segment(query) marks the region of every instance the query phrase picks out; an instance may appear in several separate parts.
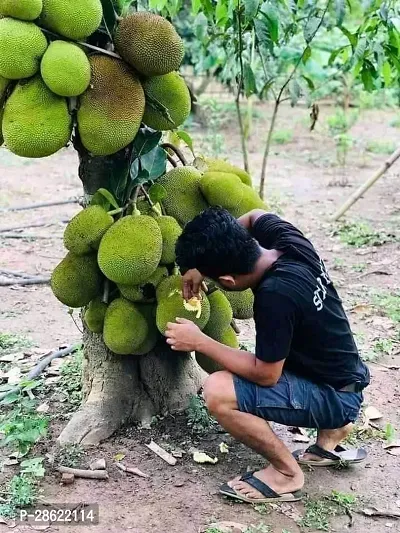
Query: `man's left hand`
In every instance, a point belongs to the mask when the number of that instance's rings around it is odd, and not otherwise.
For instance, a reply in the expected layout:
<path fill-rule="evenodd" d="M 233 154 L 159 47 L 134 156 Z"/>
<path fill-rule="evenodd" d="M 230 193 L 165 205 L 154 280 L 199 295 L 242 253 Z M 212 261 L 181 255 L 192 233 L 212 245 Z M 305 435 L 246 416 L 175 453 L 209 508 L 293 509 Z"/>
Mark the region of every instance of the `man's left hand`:
<path fill-rule="evenodd" d="M 201 331 L 199 327 L 189 320 L 182 318 L 176 318 L 176 323 L 168 322 L 166 332 L 167 342 L 173 350 L 187 352 L 195 351 L 199 343 L 204 335 Z"/>

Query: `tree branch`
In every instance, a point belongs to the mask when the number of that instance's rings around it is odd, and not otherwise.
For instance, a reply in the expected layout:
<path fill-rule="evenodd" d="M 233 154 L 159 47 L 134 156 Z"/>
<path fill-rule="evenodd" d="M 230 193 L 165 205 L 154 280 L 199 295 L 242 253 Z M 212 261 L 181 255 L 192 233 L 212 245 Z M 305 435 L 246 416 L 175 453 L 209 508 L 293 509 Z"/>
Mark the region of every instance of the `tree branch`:
<path fill-rule="evenodd" d="M 166 152 L 169 149 L 173 151 L 177 156 L 184 166 L 187 166 L 188 164 L 186 159 L 182 151 L 171 143 L 165 143 L 161 144 L 161 146 Z"/>

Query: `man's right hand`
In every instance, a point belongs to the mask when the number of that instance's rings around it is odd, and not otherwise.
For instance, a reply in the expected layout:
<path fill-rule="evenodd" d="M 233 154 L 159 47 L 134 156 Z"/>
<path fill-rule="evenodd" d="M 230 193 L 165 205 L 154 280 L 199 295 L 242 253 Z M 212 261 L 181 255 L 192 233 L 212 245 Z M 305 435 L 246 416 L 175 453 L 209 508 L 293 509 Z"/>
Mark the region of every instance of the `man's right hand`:
<path fill-rule="evenodd" d="M 203 275 L 196 269 L 189 269 L 183 276 L 183 296 L 186 301 L 190 300 L 193 296 L 198 296 L 201 288 L 201 285 L 204 279 Z"/>

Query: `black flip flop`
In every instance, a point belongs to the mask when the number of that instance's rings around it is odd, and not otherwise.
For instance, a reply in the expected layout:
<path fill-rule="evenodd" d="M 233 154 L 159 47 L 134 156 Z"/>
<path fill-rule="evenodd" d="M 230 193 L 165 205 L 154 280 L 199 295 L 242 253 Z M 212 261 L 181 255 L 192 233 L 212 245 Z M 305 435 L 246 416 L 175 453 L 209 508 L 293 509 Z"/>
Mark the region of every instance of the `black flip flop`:
<path fill-rule="evenodd" d="M 324 449 L 317 444 L 313 444 L 305 450 L 295 450 L 292 454 L 299 464 L 313 466 L 317 467 L 330 466 L 345 462 L 348 464 L 356 464 L 361 462 L 366 459 L 367 455 L 366 450 L 362 448 L 356 449 L 346 449 L 339 445 L 335 449 L 333 453 Z M 306 452 L 321 458 L 321 460 L 307 460 L 302 458 Z"/>
<path fill-rule="evenodd" d="M 254 472 L 249 472 L 240 477 L 240 481 L 243 481 L 260 492 L 266 498 L 249 498 L 237 492 L 226 483 L 221 486 L 220 493 L 226 496 L 251 504 L 260 503 L 283 502 L 288 502 L 297 501 L 301 499 L 303 495 L 300 491 L 295 491 L 291 493 L 278 494 L 266 484 L 254 476 Z"/>

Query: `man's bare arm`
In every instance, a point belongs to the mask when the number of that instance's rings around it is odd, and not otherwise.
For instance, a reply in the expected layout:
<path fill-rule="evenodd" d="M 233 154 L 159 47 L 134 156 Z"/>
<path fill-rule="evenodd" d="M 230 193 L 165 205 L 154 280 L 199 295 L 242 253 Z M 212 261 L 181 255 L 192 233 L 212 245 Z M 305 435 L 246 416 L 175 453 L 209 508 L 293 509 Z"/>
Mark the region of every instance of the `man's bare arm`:
<path fill-rule="evenodd" d="M 237 219 L 240 224 L 244 227 L 249 230 L 251 230 L 251 229 L 258 218 L 263 215 L 268 213 L 264 210 L 260 209 L 255 209 L 243 215 Z"/>

